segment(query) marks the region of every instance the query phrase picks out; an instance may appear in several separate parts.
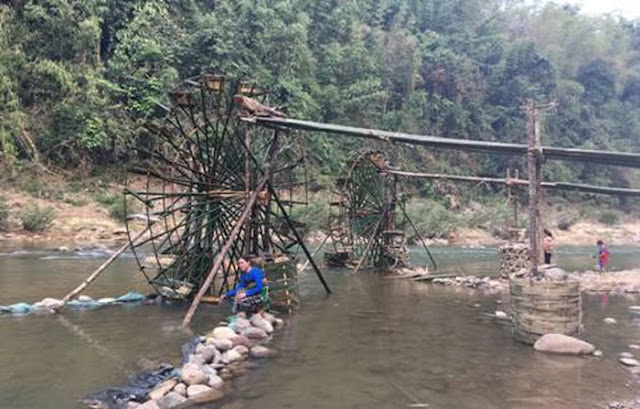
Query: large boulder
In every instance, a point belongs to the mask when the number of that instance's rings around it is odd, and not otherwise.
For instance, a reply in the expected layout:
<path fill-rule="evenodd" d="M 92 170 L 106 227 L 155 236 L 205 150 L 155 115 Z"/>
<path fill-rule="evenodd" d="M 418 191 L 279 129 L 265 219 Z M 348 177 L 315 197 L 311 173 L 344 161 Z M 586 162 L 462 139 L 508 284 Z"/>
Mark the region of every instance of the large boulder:
<path fill-rule="evenodd" d="M 268 334 L 272 333 L 274 329 L 273 328 L 272 324 L 265 319 L 259 314 L 255 314 L 251 317 L 250 321 L 251 325 L 252 325 L 263 330 Z"/>
<path fill-rule="evenodd" d="M 556 281 L 563 281 L 567 279 L 568 275 L 563 269 L 557 267 L 553 267 L 548 269 L 544 272 L 545 277 L 551 280 Z"/>
<path fill-rule="evenodd" d="M 533 348 L 538 351 L 552 353 L 577 355 L 590 354 L 595 351 L 595 347 L 591 344 L 573 337 L 561 334 L 552 333 L 550 334 L 546 334 L 537 340 Z"/>
<path fill-rule="evenodd" d="M 225 326 L 223 327 L 215 327 L 212 333 L 213 338 L 222 339 L 232 339 L 237 334 L 230 328 Z"/>
<path fill-rule="evenodd" d="M 181 379 L 184 383 L 188 385 L 201 384 L 205 384 L 208 380 L 208 376 L 205 372 L 202 366 L 192 363 L 188 363 L 183 366 L 181 373 Z"/>

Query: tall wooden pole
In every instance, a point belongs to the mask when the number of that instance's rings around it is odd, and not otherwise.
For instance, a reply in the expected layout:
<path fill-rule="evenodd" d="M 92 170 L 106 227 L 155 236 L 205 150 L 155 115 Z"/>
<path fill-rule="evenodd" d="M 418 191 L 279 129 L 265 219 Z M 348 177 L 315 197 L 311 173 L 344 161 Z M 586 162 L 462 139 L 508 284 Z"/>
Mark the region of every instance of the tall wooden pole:
<path fill-rule="evenodd" d="M 539 203 L 541 190 L 540 186 L 541 180 L 541 164 L 542 154 L 540 140 L 539 109 L 535 106 L 533 100 L 528 100 L 526 108 L 527 114 L 528 150 L 529 198 L 529 238 L 530 244 L 531 276 L 538 276 L 538 266 L 540 258 L 540 235 L 541 227 Z"/>

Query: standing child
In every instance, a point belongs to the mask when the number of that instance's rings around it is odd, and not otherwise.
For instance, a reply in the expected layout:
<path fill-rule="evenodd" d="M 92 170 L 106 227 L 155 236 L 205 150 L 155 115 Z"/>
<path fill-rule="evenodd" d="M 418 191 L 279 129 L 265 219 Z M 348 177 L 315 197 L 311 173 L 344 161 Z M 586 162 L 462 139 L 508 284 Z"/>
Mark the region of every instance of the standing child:
<path fill-rule="evenodd" d="M 598 268 L 599 272 L 606 272 L 607 268 L 610 258 L 610 254 L 608 249 L 606 245 L 602 240 L 598 240 L 597 243 L 598 254 L 597 256 L 598 264 Z"/>
<path fill-rule="evenodd" d="M 543 241 L 544 263 L 547 264 L 551 264 L 551 259 L 553 254 L 554 248 L 553 234 L 547 229 L 543 229 L 544 235 Z"/>

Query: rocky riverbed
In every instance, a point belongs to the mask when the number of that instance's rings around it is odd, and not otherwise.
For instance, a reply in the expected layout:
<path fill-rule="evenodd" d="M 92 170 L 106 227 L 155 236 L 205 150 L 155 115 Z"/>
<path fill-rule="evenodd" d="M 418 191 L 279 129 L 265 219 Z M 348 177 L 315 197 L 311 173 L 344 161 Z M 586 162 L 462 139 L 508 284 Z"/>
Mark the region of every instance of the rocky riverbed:
<path fill-rule="evenodd" d="M 196 337 L 182 347 L 183 358 L 179 369 L 164 364 L 151 374 L 145 374 L 134 379 L 145 379 L 144 386 L 139 382 L 118 388 L 110 388 L 85 397 L 85 403 L 91 407 L 109 407 L 103 405 L 116 403 L 120 407 L 144 409 L 182 409 L 195 405 L 220 400 L 231 390 L 229 380 L 246 372 L 251 366 L 251 361 L 273 356 L 276 352 L 265 346 L 271 339 L 274 332 L 284 326 L 284 321 L 269 313 L 255 314 L 248 319 L 241 312 L 204 335 Z"/>

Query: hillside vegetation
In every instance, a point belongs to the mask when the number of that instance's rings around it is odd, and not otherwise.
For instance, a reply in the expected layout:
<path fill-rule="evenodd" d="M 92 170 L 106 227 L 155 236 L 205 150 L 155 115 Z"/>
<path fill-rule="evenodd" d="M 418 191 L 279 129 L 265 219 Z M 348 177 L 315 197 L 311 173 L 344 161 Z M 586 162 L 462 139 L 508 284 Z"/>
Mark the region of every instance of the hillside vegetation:
<path fill-rule="evenodd" d="M 181 79 L 207 72 L 245 75 L 270 88 L 292 117 L 455 138 L 524 143 L 527 133 L 522 105 L 529 97 L 541 103 L 555 102 L 558 108 L 544 117 L 543 144 L 590 149 L 640 152 L 640 22 L 609 16 L 588 18 L 573 7 L 508 0 L 215 0 L 13 0 L 0 4 L 0 162 L 9 177 L 20 177 L 25 170 L 93 175 L 108 174 L 137 158 L 136 146 L 146 143 L 138 125 L 155 110 L 156 102 L 167 103 L 167 91 Z M 408 170 L 501 176 L 509 166 L 527 174 L 523 158 L 394 147 L 391 156 Z M 420 205 L 440 220 L 422 221 L 426 224 L 455 222 L 447 212 L 473 202 L 483 206 L 499 189 L 417 181 L 409 186 L 416 197 L 428 197 L 430 202 Z M 637 171 L 585 164 L 553 162 L 545 165 L 545 179 L 625 187 L 640 187 Z M 308 134 L 310 160 L 319 190 L 338 172 L 349 152 L 365 145 L 361 140 Z M 567 202 L 603 206 L 621 214 L 636 209 L 632 200 L 556 194 L 550 205 L 563 207 Z"/>

